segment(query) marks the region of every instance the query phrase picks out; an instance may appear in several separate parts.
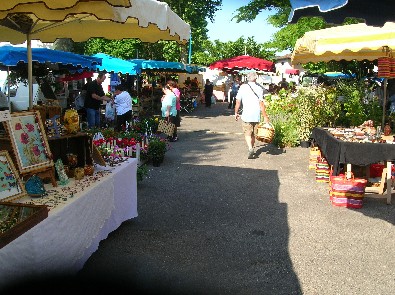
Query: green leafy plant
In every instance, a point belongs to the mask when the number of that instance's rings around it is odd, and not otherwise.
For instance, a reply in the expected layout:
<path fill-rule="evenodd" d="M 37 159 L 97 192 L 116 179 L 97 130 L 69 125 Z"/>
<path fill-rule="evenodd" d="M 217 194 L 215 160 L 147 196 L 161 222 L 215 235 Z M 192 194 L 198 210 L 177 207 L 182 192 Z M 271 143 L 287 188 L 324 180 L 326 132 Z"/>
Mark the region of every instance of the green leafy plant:
<path fill-rule="evenodd" d="M 146 164 L 142 164 L 137 167 L 137 181 L 139 182 L 143 180 L 144 178 L 148 176 L 148 174 L 149 170 L 147 165 Z"/>
<path fill-rule="evenodd" d="M 294 97 L 292 96 L 290 92 L 285 90 L 278 95 L 271 95 L 266 98 L 267 102 L 267 106 L 266 109 L 275 130 L 275 134 L 272 143 L 280 147 L 293 147 L 299 145 L 298 123 L 295 115 L 297 106 L 296 106 Z"/>
<path fill-rule="evenodd" d="M 163 161 L 165 154 L 167 150 L 167 142 L 166 140 L 156 136 L 152 136 L 149 140 L 147 152 L 148 158 L 153 161 Z"/>
<path fill-rule="evenodd" d="M 364 108 L 362 100 L 365 95 L 364 88 L 362 84 L 354 81 L 350 82 L 341 81 L 336 85 L 336 89 L 337 95 L 343 97 L 343 114 L 339 119 L 337 125 L 348 126 L 357 126 L 363 123 L 367 118 Z"/>

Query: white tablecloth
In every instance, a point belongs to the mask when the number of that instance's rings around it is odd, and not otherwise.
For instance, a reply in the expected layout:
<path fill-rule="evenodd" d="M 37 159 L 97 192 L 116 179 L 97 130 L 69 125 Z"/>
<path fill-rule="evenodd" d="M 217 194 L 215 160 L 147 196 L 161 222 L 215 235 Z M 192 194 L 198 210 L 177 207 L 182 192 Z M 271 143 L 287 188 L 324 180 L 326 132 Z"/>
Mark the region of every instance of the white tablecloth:
<path fill-rule="evenodd" d="M 0 250 L 0 287 L 15 280 L 23 278 L 28 275 L 41 275 L 58 273 L 75 273 L 81 269 L 91 254 L 97 250 L 101 240 L 107 238 L 108 234 L 118 228 L 123 221 L 137 217 L 137 182 L 136 178 L 137 164 L 137 159 L 131 159 L 114 168 L 112 172 L 80 194 L 69 200 L 61 207 L 51 210 L 47 218 Z"/>

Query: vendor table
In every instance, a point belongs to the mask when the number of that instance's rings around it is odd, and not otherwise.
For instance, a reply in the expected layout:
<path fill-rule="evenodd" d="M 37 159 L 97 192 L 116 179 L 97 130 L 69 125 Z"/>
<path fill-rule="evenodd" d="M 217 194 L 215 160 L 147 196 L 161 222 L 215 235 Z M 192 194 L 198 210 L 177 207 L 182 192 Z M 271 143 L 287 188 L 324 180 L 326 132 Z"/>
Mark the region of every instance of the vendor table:
<path fill-rule="evenodd" d="M 137 167 L 137 159 L 131 158 L 117 166 L 113 167 L 97 167 L 97 170 L 109 170 L 101 180 L 96 182 L 87 189 L 68 199 L 65 203 L 50 210 L 48 217 L 7 245 L 0 250 L 0 288 L 5 284 L 16 281 L 29 275 L 72 274 L 80 270 L 93 252 L 97 251 L 100 241 L 107 238 L 108 234 L 118 228 L 123 221 L 137 217 L 137 181 L 136 177 Z M 68 186 L 75 185 L 73 178 Z"/>
<path fill-rule="evenodd" d="M 333 166 L 333 175 L 338 175 L 340 172 L 340 164 L 346 164 L 349 172 L 351 164 L 361 166 L 365 166 L 383 161 L 387 163 L 387 171 L 391 171 L 391 161 L 395 159 L 395 144 L 377 143 L 364 143 L 348 142 L 335 138 L 331 133 L 324 129 L 320 128 L 314 128 L 312 132 L 312 137 L 321 150 L 321 151 L 330 165 Z M 387 204 L 390 204 L 391 200 L 391 173 L 387 173 Z"/>

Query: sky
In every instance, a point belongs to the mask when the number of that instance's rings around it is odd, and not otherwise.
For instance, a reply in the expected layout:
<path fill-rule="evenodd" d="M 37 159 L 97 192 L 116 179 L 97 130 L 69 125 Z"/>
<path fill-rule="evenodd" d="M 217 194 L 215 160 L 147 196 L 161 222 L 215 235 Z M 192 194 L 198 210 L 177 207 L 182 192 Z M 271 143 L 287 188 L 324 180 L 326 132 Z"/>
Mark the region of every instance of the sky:
<path fill-rule="evenodd" d="M 216 12 L 215 17 L 215 23 L 208 22 L 208 36 L 210 41 L 219 40 L 223 42 L 234 41 L 243 36 L 245 38 L 250 37 L 254 37 L 254 40 L 258 43 L 263 43 L 272 38 L 271 37 L 278 29 L 266 23 L 266 17 L 271 14 L 267 11 L 262 11 L 253 22 L 249 23 L 244 21 L 237 24 L 235 20 L 230 20 L 235 14 L 236 9 L 240 7 L 248 4 L 251 0 L 222 0 L 222 9 Z"/>

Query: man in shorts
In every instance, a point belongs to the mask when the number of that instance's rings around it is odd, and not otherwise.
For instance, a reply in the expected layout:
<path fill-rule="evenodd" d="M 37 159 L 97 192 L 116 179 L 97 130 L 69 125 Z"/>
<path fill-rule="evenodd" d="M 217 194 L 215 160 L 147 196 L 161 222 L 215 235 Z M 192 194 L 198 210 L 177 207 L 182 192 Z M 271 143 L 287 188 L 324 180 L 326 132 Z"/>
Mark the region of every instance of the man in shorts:
<path fill-rule="evenodd" d="M 242 121 L 243 130 L 245 138 L 248 148 L 248 159 L 254 159 L 254 153 L 255 135 L 257 131 L 258 124 L 260 124 L 261 114 L 263 118 L 265 123 L 269 123 L 269 119 L 266 112 L 264 101 L 264 95 L 269 94 L 263 87 L 256 83 L 257 77 L 257 72 L 253 71 L 247 74 L 248 83 L 241 85 L 237 94 L 236 98 L 235 113 L 235 117 L 236 121 L 241 117 Z M 238 113 L 240 108 L 241 102 L 243 105 L 243 110 L 241 116 Z"/>

